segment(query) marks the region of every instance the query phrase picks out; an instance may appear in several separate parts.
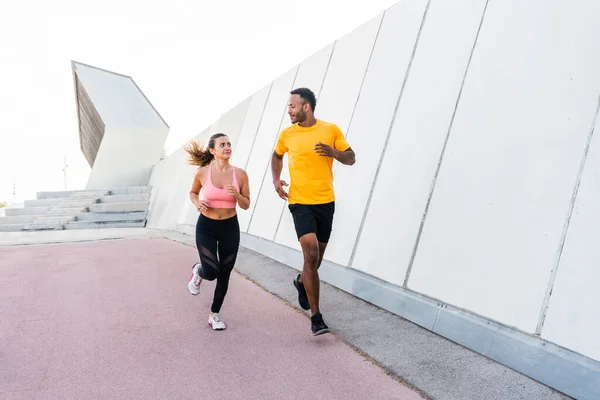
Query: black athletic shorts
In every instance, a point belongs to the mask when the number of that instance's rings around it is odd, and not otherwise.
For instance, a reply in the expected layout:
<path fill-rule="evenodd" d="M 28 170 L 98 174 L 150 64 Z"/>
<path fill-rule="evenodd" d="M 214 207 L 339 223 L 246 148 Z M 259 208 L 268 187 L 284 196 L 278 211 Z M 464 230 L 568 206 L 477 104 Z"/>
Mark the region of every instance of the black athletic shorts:
<path fill-rule="evenodd" d="M 304 235 L 310 233 L 315 233 L 319 242 L 328 243 L 332 229 L 335 206 L 334 202 L 323 204 L 308 205 L 300 204 L 289 204 L 289 208 L 293 218 L 298 239 Z"/>

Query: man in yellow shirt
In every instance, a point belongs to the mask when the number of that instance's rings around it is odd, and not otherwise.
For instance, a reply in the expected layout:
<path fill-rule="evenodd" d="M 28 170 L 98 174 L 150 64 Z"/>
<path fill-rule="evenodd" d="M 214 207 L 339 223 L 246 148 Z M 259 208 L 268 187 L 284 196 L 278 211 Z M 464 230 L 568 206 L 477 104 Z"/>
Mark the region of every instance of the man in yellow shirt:
<path fill-rule="evenodd" d="M 292 124 L 280 133 L 271 162 L 273 183 L 278 194 L 281 198 L 288 201 L 288 206 L 293 217 L 296 232 L 303 251 L 304 261 L 302 273 L 297 276 L 293 282 L 299 294 L 298 300 L 301 307 L 306 310 L 311 309 L 311 327 L 313 335 L 319 335 L 330 331 L 324 322 L 319 307 L 319 288 L 320 284 L 318 272 L 331 233 L 335 208 L 335 200 L 332 165 L 334 159 L 346 165 L 354 165 L 355 155 L 340 129 L 335 124 L 316 119 L 314 115 L 316 100 L 314 93 L 308 88 L 299 88 L 290 92 L 288 111 Z M 288 152 L 288 161 L 291 183 L 288 194 L 284 189 L 288 184 L 280 179 L 284 154 Z"/>

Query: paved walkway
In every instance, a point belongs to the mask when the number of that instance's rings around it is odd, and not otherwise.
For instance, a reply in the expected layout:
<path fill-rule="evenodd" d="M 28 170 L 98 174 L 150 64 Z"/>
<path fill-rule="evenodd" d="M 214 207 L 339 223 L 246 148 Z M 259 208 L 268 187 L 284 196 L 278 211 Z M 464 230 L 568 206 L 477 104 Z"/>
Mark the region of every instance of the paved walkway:
<path fill-rule="evenodd" d="M 220 332 L 212 331 L 206 322 L 215 282 L 203 282 L 200 295 L 191 297 L 186 287 L 191 265 L 197 258 L 195 248 L 166 239 L 158 238 L 150 231 L 128 231 L 139 240 L 110 240 L 79 243 L 16 246 L 23 243 L 52 242 L 53 235 L 3 236 L 0 244 L 15 246 L 0 247 L 0 399 L 199 399 L 421 399 L 420 395 L 402 384 L 354 350 L 335 334 L 312 337 L 308 317 L 238 274 L 233 275 L 222 313 L 228 329 Z M 108 230 L 93 233 L 88 239 L 94 240 L 120 237 Z M 73 233 L 65 233 L 63 240 L 74 240 Z"/>

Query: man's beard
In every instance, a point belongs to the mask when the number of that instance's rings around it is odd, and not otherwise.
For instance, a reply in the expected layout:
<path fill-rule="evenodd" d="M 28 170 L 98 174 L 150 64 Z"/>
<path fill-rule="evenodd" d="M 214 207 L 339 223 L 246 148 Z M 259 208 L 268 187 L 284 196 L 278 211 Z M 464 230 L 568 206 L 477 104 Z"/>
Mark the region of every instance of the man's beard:
<path fill-rule="evenodd" d="M 299 123 L 304 122 L 306 119 L 306 114 L 302 111 L 301 111 L 296 114 L 296 122 Z"/>

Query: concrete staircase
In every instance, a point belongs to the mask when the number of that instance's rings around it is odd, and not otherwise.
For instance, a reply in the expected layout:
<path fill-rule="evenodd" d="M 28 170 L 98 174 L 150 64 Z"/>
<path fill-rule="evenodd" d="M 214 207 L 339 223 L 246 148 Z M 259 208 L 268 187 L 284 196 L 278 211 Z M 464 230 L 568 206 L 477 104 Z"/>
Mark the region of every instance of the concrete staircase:
<path fill-rule="evenodd" d="M 0 218 L 0 231 L 27 231 L 77 229 L 112 228 L 121 227 L 144 227 L 146 223 L 151 187 L 131 187 L 89 191 L 38 192 L 35 200 L 26 200 L 23 208 L 5 208 L 5 216 Z"/>

